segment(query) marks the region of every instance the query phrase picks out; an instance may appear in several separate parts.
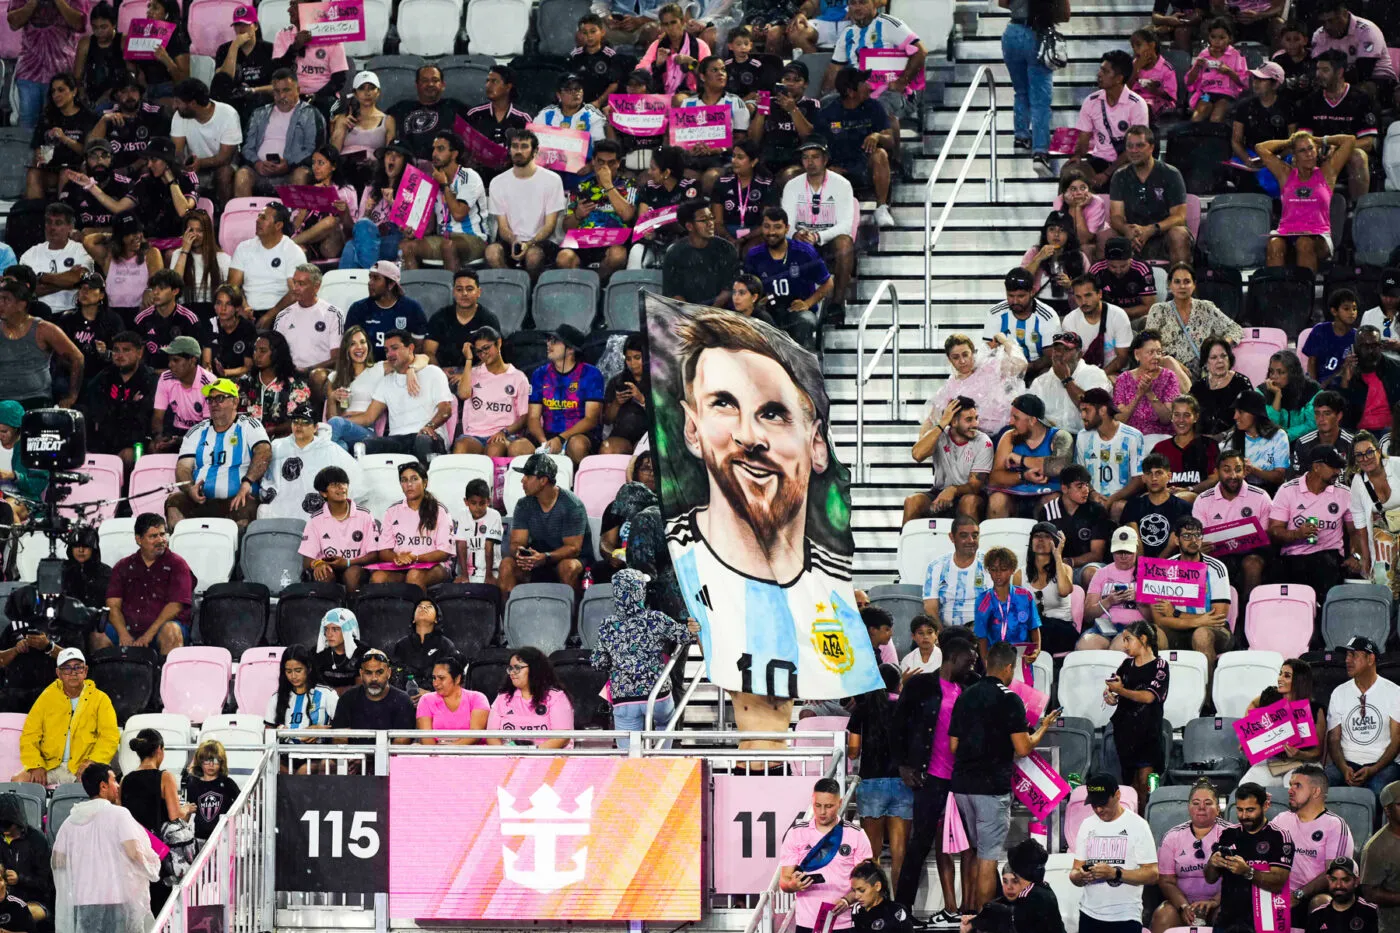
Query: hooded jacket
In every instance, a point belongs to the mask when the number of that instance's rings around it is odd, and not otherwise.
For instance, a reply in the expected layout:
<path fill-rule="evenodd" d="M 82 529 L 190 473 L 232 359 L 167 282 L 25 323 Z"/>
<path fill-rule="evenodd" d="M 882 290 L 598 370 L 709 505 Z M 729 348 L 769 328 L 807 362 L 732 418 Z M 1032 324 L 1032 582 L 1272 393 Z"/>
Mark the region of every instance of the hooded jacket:
<path fill-rule="evenodd" d="M 664 613 L 646 607 L 648 575 L 634 569 L 626 568 L 615 573 L 612 581 L 614 612 L 603 620 L 599 635 L 599 644 L 591 656 L 592 667 L 609 672 L 614 704 L 646 700 L 664 668 L 664 656 L 671 643 L 685 645 L 691 637 L 687 626 Z M 669 695 L 669 685 L 664 685 L 660 696 Z"/>
<path fill-rule="evenodd" d="M 20 834 L 8 839 L 0 834 L 0 863 L 4 869 L 17 872 L 18 880 L 9 886 L 10 893 L 28 902 L 35 902 L 52 909 L 54 901 L 54 881 L 50 863 L 50 846 L 45 835 L 27 824 L 22 802 L 15 793 L 0 794 L 0 825 L 14 825 L 21 828 Z"/>
<path fill-rule="evenodd" d="M 76 803 L 56 837 L 53 857 L 56 898 L 54 921 L 57 933 L 86 933 L 77 923 L 77 909 L 89 905 L 104 905 L 115 923 L 103 929 L 119 933 L 142 933 L 150 928 L 154 920 L 150 908 L 150 883 L 160 880 L 160 860 L 151 846 L 149 834 L 128 810 L 99 797 Z"/>
<path fill-rule="evenodd" d="M 358 621 L 351 610 L 340 609 L 322 619 L 314 659 L 318 682 L 333 689 L 353 686 L 358 678 L 361 655 L 364 649 L 356 643 L 360 637 Z M 327 645 L 326 627 L 337 623 L 341 629 L 345 652 L 339 655 Z"/>
<path fill-rule="evenodd" d="M 22 767 L 27 770 L 41 767 L 48 771 L 61 764 L 69 730 L 73 738 L 69 752 L 69 766 L 85 761 L 110 762 L 115 758 L 121 734 L 111 699 L 90 680 L 85 681 L 74 711 L 60 683 L 55 679 L 41 694 L 27 715 L 20 742 Z"/>
<path fill-rule="evenodd" d="M 324 467 L 337 466 L 346 471 L 351 491 L 363 497 L 370 491 L 368 485 L 363 481 L 361 467 L 355 458 L 331 440 L 329 425 L 321 424 L 312 442 L 304 448 L 299 446 L 293 436 L 289 435 L 272 440 L 270 465 L 260 491 L 262 504 L 258 511 L 258 518 L 293 518 L 307 520 L 324 505 L 324 499 L 314 488 L 316 476 Z"/>

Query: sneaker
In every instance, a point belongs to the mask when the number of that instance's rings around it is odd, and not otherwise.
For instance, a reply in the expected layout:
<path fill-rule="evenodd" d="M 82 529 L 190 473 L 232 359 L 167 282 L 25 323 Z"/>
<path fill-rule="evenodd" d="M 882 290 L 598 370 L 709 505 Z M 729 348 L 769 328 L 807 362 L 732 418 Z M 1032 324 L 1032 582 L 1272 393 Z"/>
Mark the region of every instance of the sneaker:
<path fill-rule="evenodd" d="M 929 919 L 932 925 L 944 928 L 951 927 L 960 927 L 961 923 L 961 914 L 957 911 L 943 909 Z"/>
<path fill-rule="evenodd" d="M 1042 153 L 1038 153 L 1033 156 L 1033 168 L 1038 178 L 1051 179 L 1056 177 L 1053 165 L 1048 154 Z"/>
<path fill-rule="evenodd" d="M 877 206 L 874 215 L 874 222 L 881 228 L 894 227 L 896 223 L 887 204 L 881 204 Z"/>
<path fill-rule="evenodd" d="M 1029 138 L 1014 138 L 1013 143 L 1014 148 L 1029 151 L 1032 146 L 1032 140 Z"/>

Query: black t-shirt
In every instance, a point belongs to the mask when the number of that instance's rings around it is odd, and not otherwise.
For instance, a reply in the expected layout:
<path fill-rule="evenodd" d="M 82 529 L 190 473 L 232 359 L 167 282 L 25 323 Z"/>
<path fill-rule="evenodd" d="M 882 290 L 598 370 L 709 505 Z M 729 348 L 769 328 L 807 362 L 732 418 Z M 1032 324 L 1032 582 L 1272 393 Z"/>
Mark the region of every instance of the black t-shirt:
<path fill-rule="evenodd" d="M 1291 448 L 1291 470 L 1294 475 L 1306 472 L 1310 465 L 1311 450 L 1322 444 L 1317 435 L 1317 431 L 1313 430 L 1294 441 Z M 1349 459 L 1352 443 L 1352 436 L 1350 432 L 1339 430 L 1339 435 L 1335 442 L 1329 445 L 1335 448 L 1342 456 L 1343 460 Z"/>
<path fill-rule="evenodd" d="M 144 75 L 148 90 L 158 84 L 172 82 L 172 76 L 164 64 L 156 58 L 132 62 L 138 72 Z M 190 51 L 190 41 L 183 27 L 178 27 L 166 45 L 166 52 L 173 61 L 181 55 L 188 55 Z"/>
<path fill-rule="evenodd" d="M 1089 552 L 1092 542 L 1096 540 L 1107 541 L 1113 529 L 1107 510 L 1093 501 L 1088 501 L 1081 505 L 1071 514 L 1067 513 L 1062 497 L 1057 497 L 1036 508 L 1035 521 L 1047 521 L 1055 525 L 1065 536 L 1063 557 L 1070 560 L 1080 557 Z"/>
<path fill-rule="evenodd" d="M 267 85 L 275 68 L 273 61 L 273 46 L 271 42 L 259 38 L 251 49 L 240 53 L 235 62 L 233 82 L 235 86 L 259 87 Z M 228 41 L 219 47 L 215 56 L 215 69 L 222 67 L 232 43 Z"/>
<path fill-rule="evenodd" d="M 1266 823 L 1257 834 L 1249 834 L 1240 825 L 1231 825 L 1224 829 L 1212 850 L 1237 855 L 1251 863 L 1265 862 L 1270 866 L 1291 869 L 1294 855 L 1294 844 L 1271 823 Z M 1254 917 L 1252 903 L 1253 884 L 1244 877 L 1222 869 L 1219 913 L 1214 926 L 1218 929 L 1254 929 Z"/>
<path fill-rule="evenodd" d="M 357 644 L 354 654 L 338 654 L 328 647 L 316 653 L 313 659 L 315 665 L 317 682 L 332 689 L 353 686 L 358 678 L 361 658 L 365 650 L 364 646 Z"/>
<path fill-rule="evenodd" d="M 110 352 L 111 338 L 126 328 L 119 314 L 107 309 L 100 309 L 94 320 L 88 321 L 77 308 L 59 314 L 56 323 L 84 355 L 84 373 L 96 373 L 106 362 L 107 353 L 99 354 L 94 344 L 100 340 Z"/>
<path fill-rule="evenodd" d="M 340 697 L 332 724 L 335 729 L 401 730 L 416 729 L 416 706 L 405 692 L 390 685 L 387 696 L 377 701 L 370 700 L 366 695 L 363 687 L 354 687 Z M 371 740 L 350 740 L 365 743 Z"/>
<path fill-rule="evenodd" d="M 216 318 L 209 321 L 210 331 L 202 344 L 212 350 L 212 361 L 217 365 L 216 375 L 222 375 L 223 370 L 244 368 L 251 357 L 257 333 L 253 323 L 240 316 L 232 333 L 225 332 Z"/>
<path fill-rule="evenodd" d="M 1151 663 L 1139 666 L 1130 658 L 1126 658 L 1120 665 L 1116 672 L 1124 688 L 1134 691 L 1147 691 L 1154 695 L 1154 700 L 1149 703 L 1140 703 L 1120 697 L 1111 717 L 1117 735 L 1126 738 L 1132 736 L 1141 741 L 1148 741 L 1152 738 L 1160 735 L 1164 703 L 1169 687 L 1170 672 L 1167 660 L 1159 656 Z"/>
<path fill-rule="evenodd" d="M 679 296 L 685 301 L 709 305 L 721 292 L 728 291 L 741 268 L 737 251 L 730 241 L 715 237 L 702 249 L 698 249 L 687 239 L 676 242 L 668 248 L 663 259 L 663 290 L 667 296 Z"/>
<path fill-rule="evenodd" d="M 613 423 L 612 436 L 620 437 L 636 444 L 649 429 L 649 419 L 645 408 L 630 398 L 620 406 L 617 417 Z M 625 370 L 614 376 L 607 384 L 605 389 L 604 406 L 612 405 L 622 387 L 627 384 L 636 385 L 644 396 L 648 393 L 649 387 L 632 376 L 630 372 Z"/>
<path fill-rule="evenodd" d="M 867 156 L 863 149 L 865 139 L 872 133 L 885 131 L 889 126 L 888 117 L 882 104 L 875 100 L 867 99 L 854 108 L 848 108 L 838 101 L 823 107 L 819 115 L 820 123 L 818 129 L 828 140 L 832 164 L 863 172 L 867 163 Z"/>
<path fill-rule="evenodd" d="M 1292 105 L 1280 95 L 1272 107 L 1266 107 L 1259 98 L 1251 96 L 1236 107 L 1233 116 L 1233 122 L 1243 125 L 1244 144 L 1247 149 L 1253 149 L 1261 142 L 1288 138 L 1288 125 L 1294 121 Z"/>
<path fill-rule="evenodd" d="M 1315 62 L 1309 55 L 1301 61 L 1295 61 L 1285 52 L 1280 52 L 1271 59 L 1284 69 L 1285 80 L 1278 90 L 1281 97 L 1287 100 L 1295 107 L 1314 92 L 1316 79 Z"/>
<path fill-rule="evenodd" d="M 90 193 L 75 183 L 70 182 L 63 185 L 59 194 L 59 200 L 69 205 L 75 215 L 77 229 L 82 230 L 97 227 L 110 227 L 112 223 L 112 212 Z M 102 192 L 115 201 L 119 201 L 126 197 L 131 190 L 132 180 L 122 172 L 100 172 L 90 175 Z"/>
<path fill-rule="evenodd" d="M 1233 415 L 1235 401 L 1243 391 L 1250 391 L 1253 387 L 1248 377 L 1236 372 L 1232 379 L 1221 389 L 1212 389 L 1207 379 L 1203 377 L 1194 382 L 1191 387 L 1191 393 L 1200 404 L 1201 411 L 1197 430 L 1204 434 L 1216 435 L 1232 430 L 1234 426 Z"/>
<path fill-rule="evenodd" d="M 472 108 L 467 114 L 465 119 L 472 128 L 499 145 L 508 146 L 508 135 L 512 130 L 525 128 L 530 121 L 530 117 L 522 111 L 511 107 L 502 121 L 496 121 L 492 104 L 488 103 Z"/>
<path fill-rule="evenodd" d="M 1103 302 L 1125 308 L 1137 306 L 1146 298 L 1151 301 L 1155 301 L 1156 289 L 1155 282 L 1150 270 L 1145 264 L 1134 261 L 1122 275 L 1114 273 L 1108 266 L 1106 261 L 1102 261 L 1092 266 L 1090 271 L 1099 283 L 1103 294 Z"/>
<path fill-rule="evenodd" d="M 1329 103 L 1320 87 L 1303 101 L 1296 112 L 1298 129 L 1309 131 L 1317 136 L 1348 134 L 1360 137 L 1377 135 L 1378 127 L 1377 110 L 1369 96 L 1356 85 L 1350 85 L 1340 101 L 1335 104 Z"/>
<path fill-rule="evenodd" d="M 689 198 L 699 197 L 701 193 L 698 182 L 691 179 L 682 179 L 670 192 L 662 184 L 648 182 L 638 192 L 637 199 L 639 218 L 643 208 L 657 209 L 679 205 Z M 684 235 L 686 231 L 679 223 L 672 223 L 656 229 L 654 233 L 653 242 L 659 245 L 664 245 Z"/>
<path fill-rule="evenodd" d="M 428 321 L 426 339 L 436 341 L 438 345 L 436 355 L 437 365 L 443 368 L 462 368 L 465 361 L 462 351 L 463 345 L 469 342 L 473 333 L 482 327 L 489 326 L 500 332 L 501 326 L 496 315 L 479 304 L 470 322 L 464 326 L 457 320 L 455 303 L 440 308 Z"/>
<path fill-rule="evenodd" d="M 414 677 L 419 688 L 426 691 L 431 690 L 433 667 L 438 661 L 458 653 L 454 643 L 435 629 L 422 639 L 414 631 L 399 640 L 393 645 L 389 653 L 395 668 L 395 683 L 405 689 L 408 677 Z"/>
<path fill-rule="evenodd" d="M 893 715 L 892 708 L 887 717 L 886 728 L 883 735 L 873 730 L 867 730 L 862 709 L 857 708 L 852 713 L 847 724 L 848 733 L 861 737 L 859 775 L 864 780 L 899 777 L 899 756 L 896 746 L 892 721 Z"/>
<path fill-rule="evenodd" d="M 1024 703 L 997 679 L 987 676 L 962 692 L 954 706 L 950 720 L 949 735 L 958 739 L 951 790 L 956 793 L 997 796 L 1010 793 L 1015 754 L 1011 735 L 1028 731 Z"/>
<path fill-rule="evenodd" d="M 1378 909 L 1373 905 L 1363 900 L 1357 896 L 1345 910 L 1335 909 L 1335 902 L 1313 910 L 1307 917 L 1305 929 L 1307 933 L 1378 933 Z"/>
<path fill-rule="evenodd" d="M 147 237 L 154 239 L 179 237 L 183 230 L 182 215 L 176 211 L 169 184 L 147 173 L 141 176 L 132 187 L 131 193 L 137 203 L 136 208 L 144 220 Z M 186 197 L 195 198 L 195 183 L 186 172 L 173 172 L 173 177 Z"/>
<path fill-rule="evenodd" d="M 186 799 L 196 805 L 195 818 L 195 836 L 200 839 L 207 839 L 212 833 L 221 815 L 231 808 L 240 792 L 236 783 L 226 775 L 210 781 L 187 774 L 185 780 Z"/>
<path fill-rule="evenodd" d="M 775 103 L 764 119 L 762 139 L 762 155 L 764 163 L 771 170 L 793 163 L 798 159 L 797 146 L 801 141 L 793 116 Z M 820 103 L 816 99 L 804 97 L 798 100 L 795 107 L 815 130 L 820 111 Z"/>
<path fill-rule="evenodd" d="M 154 370 L 142 363 L 128 380 L 124 380 L 115 365 L 109 365 L 102 369 L 88 385 L 88 394 L 84 409 L 87 419 L 90 447 L 105 453 L 114 453 L 148 435 L 158 376 Z"/>
<path fill-rule="evenodd" d="M 581 47 L 575 48 L 568 57 L 568 70 L 582 79 L 585 102 L 592 103 L 597 101 L 610 85 L 616 84 L 621 89 L 625 89 L 624 59 L 612 48 L 604 44 L 597 52 L 590 53 Z"/>
<path fill-rule="evenodd" d="M 1165 502 L 1159 505 L 1153 503 L 1147 493 L 1129 498 L 1121 517 L 1121 524 L 1137 523 L 1144 557 L 1164 558 L 1169 541 L 1178 521 L 1192 513 L 1192 505 L 1169 493 Z"/>
<path fill-rule="evenodd" d="M 113 148 L 112 169 L 118 170 L 144 157 L 144 153 L 152 138 L 170 136 L 171 118 L 157 105 L 143 101 L 134 115 L 125 118 L 120 126 L 115 126 L 108 122 L 106 135 Z"/>
<path fill-rule="evenodd" d="M 26 902 L 11 894 L 7 894 L 0 902 L 0 928 L 11 933 L 32 933 L 35 929 L 35 922 Z"/>
<path fill-rule="evenodd" d="M 84 140 L 98 121 L 96 114 L 88 108 L 80 106 L 73 115 L 56 114 L 56 119 L 50 119 L 45 107 L 45 115 L 34 128 L 31 140 L 31 148 L 37 149 L 41 146 L 50 144 L 53 148 L 53 157 L 47 165 L 55 170 L 66 167 L 79 168 L 85 164 L 85 155 L 47 137 L 51 128 L 59 128 L 68 139 L 78 141 Z"/>
<path fill-rule="evenodd" d="M 395 119 L 399 137 L 408 145 L 419 159 L 430 159 L 433 139 L 438 132 L 447 131 L 454 132 L 455 118 L 466 113 L 465 105 L 452 98 L 443 97 L 433 105 L 424 105 L 415 100 L 398 102 L 387 112 Z"/>
<path fill-rule="evenodd" d="M 1110 199 L 1124 203 L 1126 223 L 1146 226 L 1166 220 L 1174 206 L 1185 204 L 1187 195 L 1183 175 L 1174 167 L 1157 158 L 1145 180 L 1140 180 L 1135 167 L 1127 165 L 1115 172 L 1110 183 Z"/>
<path fill-rule="evenodd" d="M 851 919 L 858 933 L 912 933 L 913 928 L 911 915 L 909 911 L 886 896 L 879 904 L 870 909 L 858 908 L 852 911 Z"/>
<path fill-rule="evenodd" d="M 724 223 L 728 226 L 756 231 L 761 223 L 763 208 L 775 202 L 774 181 L 766 176 L 755 176 L 748 185 L 741 187 L 737 175 L 724 175 L 718 180 L 712 192 L 711 200 L 715 204 L 722 206 Z"/>
<path fill-rule="evenodd" d="M 759 57 L 751 55 L 746 61 L 741 63 L 731 57 L 724 59 L 727 76 L 726 91 L 742 98 L 753 94 L 771 84 L 765 85 L 763 78 L 765 67 Z"/>

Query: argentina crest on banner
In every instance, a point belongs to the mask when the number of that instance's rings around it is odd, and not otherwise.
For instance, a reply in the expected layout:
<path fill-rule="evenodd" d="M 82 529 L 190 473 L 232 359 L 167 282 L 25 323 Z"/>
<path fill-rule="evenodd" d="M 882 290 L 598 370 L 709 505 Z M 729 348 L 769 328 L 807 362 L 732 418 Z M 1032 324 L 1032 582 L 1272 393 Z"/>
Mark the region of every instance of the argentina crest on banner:
<path fill-rule="evenodd" d="M 828 435 L 829 403 L 819 359 L 774 326 L 740 314 L 644 294 L 642 304 L 651 379 L 652 434 L 668 550 L 687 609 L 698 624 L 709 679 L 726 690 L 784 699 L 837 699 L 884 688 L 873 649 L 855 604 L 851 572 L 853 550 L 849 470 L 838 461 Z"/>

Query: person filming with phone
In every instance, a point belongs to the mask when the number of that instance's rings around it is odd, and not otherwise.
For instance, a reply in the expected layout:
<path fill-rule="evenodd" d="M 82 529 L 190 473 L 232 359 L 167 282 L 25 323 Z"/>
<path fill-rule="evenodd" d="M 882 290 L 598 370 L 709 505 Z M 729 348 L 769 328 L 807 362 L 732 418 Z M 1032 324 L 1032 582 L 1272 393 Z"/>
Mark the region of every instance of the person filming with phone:
<path fill-rule="evenodd" d="M 781 872 L 779 886 L 785 892 L 794 894 L 798 933 L 814 933 L 824 903 L 843 908 L 850 905 L 851 876 L 855 866 L 873 857 L 867 835 L 853 824 L 842 820 L 841 787 L 833 778 L 822 778 L 814 784 L 810 812 L 794 822 L 784 836 L 780 853 Z M 831 931 L 850 929 L 853 925 L 850 911 L 842 909 L 831 922 Z"/>

